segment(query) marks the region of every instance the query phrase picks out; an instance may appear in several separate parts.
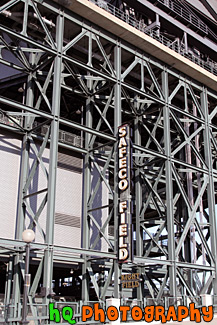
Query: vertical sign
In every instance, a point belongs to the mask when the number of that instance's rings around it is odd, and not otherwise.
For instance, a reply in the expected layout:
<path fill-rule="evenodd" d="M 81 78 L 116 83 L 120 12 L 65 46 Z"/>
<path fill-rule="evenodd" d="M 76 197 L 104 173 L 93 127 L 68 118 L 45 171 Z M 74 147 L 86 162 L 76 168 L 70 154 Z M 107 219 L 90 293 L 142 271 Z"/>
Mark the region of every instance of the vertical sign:
<path fill-rule="evenodd" d="M 118 176 L 119 198 L 119 241 L 118 248 L 119 246 L 118 258 L 119 262 L 123 263 L 125 262 L 132 261 L 132 237 L 131 202 L 131 192 L 130 194 L 131 176 L 131 156 L 130 129 L 128 125 L 123 125 L 119 127 L 118 132 L 119 139 L 118 142 Z"/>

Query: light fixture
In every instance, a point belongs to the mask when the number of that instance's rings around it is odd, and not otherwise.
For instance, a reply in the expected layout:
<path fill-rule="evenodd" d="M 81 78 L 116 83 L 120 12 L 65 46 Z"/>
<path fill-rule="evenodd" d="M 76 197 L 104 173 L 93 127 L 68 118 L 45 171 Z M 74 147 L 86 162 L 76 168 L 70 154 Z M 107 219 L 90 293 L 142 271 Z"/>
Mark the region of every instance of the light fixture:
<path fill-rule="evenodd" d="M 27 229 L 23 231 L 22 236 L 22 240 L 26 243 L 31 243 L 35 238 L 35 233 L 34 231 L 30 229 Z"/>
<path fill-rule="evenodd" d="M 29 321 L 27 321 L 27 315 L 28 311 L 27 307 L 28 299 L 28 293 L 30 285 L 31 279 L 31 275 L 29 274 L 29 270 L 30 250 L 30 243 L 35 239 L 35 235 L 34 231 L 30 229 L 27 229 L 23 231 L 22 236 L 23 241 L 26 243 L 26 248 L 25 267 L 24 287 L 23 290 L 23 302 L 22 315 L 21 324 L 29 324 Z"/>

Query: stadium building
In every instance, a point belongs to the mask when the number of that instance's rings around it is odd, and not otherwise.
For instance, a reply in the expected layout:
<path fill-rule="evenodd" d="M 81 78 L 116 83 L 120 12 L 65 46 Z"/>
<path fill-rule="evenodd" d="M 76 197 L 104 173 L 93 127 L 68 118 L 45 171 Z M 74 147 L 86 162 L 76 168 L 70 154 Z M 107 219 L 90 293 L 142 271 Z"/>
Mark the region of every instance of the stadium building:
<path fill-rule="evenodd" d="M 0 241 L 0 323 L 16 325 L 27 320 L 37 324 L 49 324 L 49 303 L 54 302 L 56 307 L 72 306 L 77 324 L 81 324 L 81 305 L 92 305 L 98 301 L 103 309 L 114 299 L 122 305 L 135 306 L 161 305 L 167 310 L 169 306 L 188 305 L 193 302 L 196 306 L 217 305 L 217 219 L 217 10 L 217 2 L 213 0 L 35 0 L 1 0 L 0 7 Z M 24 229 L 34 230 L 34 237 L 29 245 L 22 239 Z M 98 324 L 93 320 L 87 323 Z"/>

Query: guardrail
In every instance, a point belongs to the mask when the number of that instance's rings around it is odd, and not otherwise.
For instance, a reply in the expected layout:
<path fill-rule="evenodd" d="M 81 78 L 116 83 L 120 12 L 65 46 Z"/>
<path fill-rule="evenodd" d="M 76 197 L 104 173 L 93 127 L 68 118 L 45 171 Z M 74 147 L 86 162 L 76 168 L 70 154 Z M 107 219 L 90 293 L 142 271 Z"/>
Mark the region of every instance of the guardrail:
<path fill-rule="evenodd" d="M 156 0 L 181 17 L 185 20 L 190 23 L 198 29 L 199 29 L 205 33 L 206 34 L 208 34 L 208 26 L 195 15 L 191 14 L 193 13 L 188 12 L 188 10 L 181 6 L 177 3 L 171 0 Z"/>
<path fill-rule="evenodd" d="M 150 36 L 164 45 L 185 57 L 211 73 L 217 76 L 217 62 L 210 60 L 205 61 L 198 56 L 194 55 L 194 53 L 188 52 L 185 51 L 182 46 L 178 46 L 177 42 L 172 41 L 161 34 L 159 30 L 157 31 L 151 29 L 147 29 L 147 26 L 143 22 L 136 19 L 130 15 L 117 8 L 113 5 L 103 0 L 88 0 L 96 5 L 101 8 L 105 10 L 119 19 L 132 26 L 138 30 Z"/>

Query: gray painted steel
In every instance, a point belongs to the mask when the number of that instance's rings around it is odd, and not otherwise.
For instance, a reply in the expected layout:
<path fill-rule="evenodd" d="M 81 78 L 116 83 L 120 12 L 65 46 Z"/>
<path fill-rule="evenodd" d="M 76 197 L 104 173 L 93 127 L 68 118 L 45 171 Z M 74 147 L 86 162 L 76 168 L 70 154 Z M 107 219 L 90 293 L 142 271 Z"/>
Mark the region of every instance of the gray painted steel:
<path fill-rule="evenodd" d="M 77 276 L 76 280 L 81 292 L 80 300 L 74 303 L 74 291 L 64 297 L 74 306 L 79 324 L 82 304 L 90 304 L 97 300 L 104 306 L 107 297 L 120 298 L 122 303 L 131 304 L 134 298 L 141 307 L 152 304 L 188 304 L 192 301 L 201 306 L 201 294 L 211 294 L 216 304 L 217 290 L 216 238 L 217 124 L 217 93 L 178 71 L 131 45 L 125 37 L 119 38 L 93 24 L 55 2 L 49 1 L 5 0 L 0 11 L 6 10 L 13 15 L 1 14 L 2 22 L 0 26 L 0 114 L 1 129 L 0 146 L 1 167 L 5 172 L 1 177 L 2 182 L 1 197 L 0 262 L 7 263 L 3 321 L 15 325 L 21 320 L 22 302 L 21 285 L 25 267 L 25 245 L 21 239 L 22 231 L 28 227 L 36 231 L 36 241 L 31 244 L 30 270 L 34 274 L 28 296 L 28 320 L 33 319 L 36 324 L 48 324 L 48 303 L 59 296 L 54 294 L 55 288 L 60 290 L 59 281 Z M 123 122 L 131 126 L 133 184 L 131 201 L 133 205 L 132 223 L 134 247 L 133 263 L 120 264 L 117 257 L 118 249 L 118 128 Z M 133 290 L 122 289 L 120 280 L 121 274 L 140 272 L 140 286 Z M 22 19 L 13 13 L 23 12 Z M 10 28 L 11 19 L 14 19 L 14 25 Z"/>

